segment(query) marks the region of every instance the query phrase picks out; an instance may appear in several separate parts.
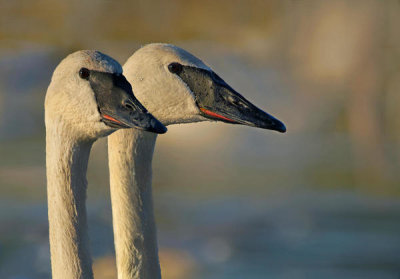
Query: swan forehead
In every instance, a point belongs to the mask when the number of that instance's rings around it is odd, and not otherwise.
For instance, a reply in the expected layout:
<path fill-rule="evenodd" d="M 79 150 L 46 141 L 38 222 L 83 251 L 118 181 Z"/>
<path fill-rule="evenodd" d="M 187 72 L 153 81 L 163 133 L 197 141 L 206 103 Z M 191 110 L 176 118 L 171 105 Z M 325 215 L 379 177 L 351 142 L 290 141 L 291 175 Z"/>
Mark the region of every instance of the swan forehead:
<path fill-rule="evenodd" d="M 92 50 L 80 50 L 82 51 L 77 51 L 67 56 L 58 66 L 54 73 L 54 76 L 60 75 L 64 75 L 68 72 L 77 72 L 80 68 L 84 67 L 93 70 L 117 74 L 122 74 L 122 66 L 115 60 L 109 56 L 98 51 Z"/>
<path fill-rule="evenodd" d="M 173 62 L 177 62 L 184 65 L 195 67 L 207 70 L 211 70 L 204 62 L 192 54 L 185 50 L 179 47 L 170 44 L 154 43 L 155 44 L 150 44 L 143 47 L 136 52 L 140 56 L 144 56 L 155 60 L 162 65 L 167 66 Z"/>

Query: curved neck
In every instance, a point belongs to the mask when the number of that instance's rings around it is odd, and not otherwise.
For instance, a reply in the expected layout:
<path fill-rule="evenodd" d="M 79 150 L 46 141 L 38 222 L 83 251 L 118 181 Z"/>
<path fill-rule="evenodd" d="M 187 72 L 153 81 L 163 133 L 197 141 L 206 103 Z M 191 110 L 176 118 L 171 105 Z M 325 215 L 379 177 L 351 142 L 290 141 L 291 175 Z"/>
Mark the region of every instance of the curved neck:
<path fill-rule="evenodd" d="M 74 139 L 66 132 L 46 126 L 46 160 L 47 182 L 48 208 L 50 247 L 51 256 L 52 278 L 57 279 L 67 278 L 72 279 L 89 279 L 93 278 L 91 257 L 89 247 L 89 243 L 87 229 L 86 206 L 85 205 L 87 184 L 86 175 L 89 155 L 93 140 L 81 141 Z"/>
<path fill-rule="evenodd" d="M 108 146 L 111 194 L 113 221 L 114 237 L 118 275 L 118 279 L 154 279 L 161 278 L 161 274 L 158 256 L 156 229 L 153 210 L 151 181 L 152 173 L 152 159 L 157 135 L 152 133 L 142 131 L 135 129 L 118 130 L 108 137 Z"/>

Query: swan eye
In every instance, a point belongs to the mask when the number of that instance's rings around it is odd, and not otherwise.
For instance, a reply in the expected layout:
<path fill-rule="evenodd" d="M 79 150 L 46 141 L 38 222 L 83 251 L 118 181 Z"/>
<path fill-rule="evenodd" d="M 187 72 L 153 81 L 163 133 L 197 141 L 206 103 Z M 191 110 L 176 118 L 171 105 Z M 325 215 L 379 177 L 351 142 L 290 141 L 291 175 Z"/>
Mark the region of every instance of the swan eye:
<path fill-rule="evenodd" d="M 174 62 L 170 64 L 169 63 L 168 68 L 171 73 L 178 74 L 182 71 L 183 68 L 182 65 L 176 62 Z"/>
<path fill-rule="evenodd" d="M 90 74 L 90 70 L 89 70 L 86 68 L 82 68 L 79 70 L 79 74 L 80 78 L 87 80 L 89 79 Z"/>

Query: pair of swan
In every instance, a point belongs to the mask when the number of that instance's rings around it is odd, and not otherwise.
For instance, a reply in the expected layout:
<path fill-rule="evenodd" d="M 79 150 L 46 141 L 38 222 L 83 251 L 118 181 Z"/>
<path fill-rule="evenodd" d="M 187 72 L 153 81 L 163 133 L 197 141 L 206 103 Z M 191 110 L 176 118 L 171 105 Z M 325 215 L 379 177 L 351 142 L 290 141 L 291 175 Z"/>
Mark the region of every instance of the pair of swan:
<path fill-rule="evenodd" d="M 88 240 L 85 200 L 87 183 L 86 172 L 91 147 L 96 138 L 108 136 L 108 144 L 112 211 L 118 275 L 118 279 L 133 278 L 161 278 L 157 247 L 156 230 L 152 202 L 151 177 L 151 165 L 157 134 L 166 132 L 165 125 L 215 120 L 233 124 L 241 124 L 284 132 L 286 128 L 280 121 L 256 107 L 234 90 L 198 58 L 176 46 L 164 44 L 150 44 L 138 50 L 125 63 L 123 76 L 121 66 L 113 59 L 97 51 L 82 51 L 72 54 L 62 61 L 55 71 L 46 95 L 45 108 L 46 138 L 46 152 L 50 245 L 53 278 L 93 278 Z"/>

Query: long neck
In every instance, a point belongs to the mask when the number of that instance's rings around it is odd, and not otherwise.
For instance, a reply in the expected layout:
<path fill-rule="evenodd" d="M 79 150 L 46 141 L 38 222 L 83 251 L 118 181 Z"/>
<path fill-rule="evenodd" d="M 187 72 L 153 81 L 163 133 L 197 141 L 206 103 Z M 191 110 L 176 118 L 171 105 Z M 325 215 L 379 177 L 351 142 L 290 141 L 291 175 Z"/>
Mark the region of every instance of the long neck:
<path fill-rule="evenodd" d="M 53 279 L 89 279 L 93 278 L 91 257 L 89 247 L 89 242 L 87 228 L 86 206 L 85 206 L 87 183 L 86 176 L 89 154 L 93 141 L 80 141 L 72 139 L 65 133 L 57 129 L 52 129 L 52 127 L 47 127 L 46 136 L 46 151 L 47 185 L 49 228 L 52 276 Z"/>
<path fill-rule="evenodd" d="M 156 139 L 156 135 L 151 133 L 145 132 L 135 129 L 128 129 L 118 131 L 108 137 L 108 144 L 110 179 L 112 205 L 114 236 L 118 274 L 118 279 L 154 279 L 161 278 L 161 274 L 158 256 L 156 229 L 153 210 L 152 197 L 152 160 Z"/>

